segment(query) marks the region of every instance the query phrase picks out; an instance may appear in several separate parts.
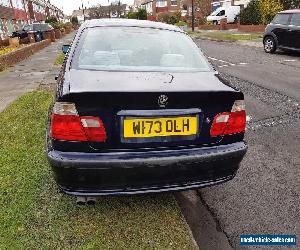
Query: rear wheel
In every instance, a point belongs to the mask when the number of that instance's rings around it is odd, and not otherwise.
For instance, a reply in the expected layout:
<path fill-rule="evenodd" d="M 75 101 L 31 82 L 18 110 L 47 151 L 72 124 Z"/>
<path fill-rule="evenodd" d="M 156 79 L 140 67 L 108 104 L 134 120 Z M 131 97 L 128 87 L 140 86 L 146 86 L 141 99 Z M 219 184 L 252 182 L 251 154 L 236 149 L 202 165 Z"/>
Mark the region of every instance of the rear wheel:
<path fill-rule="evenodd" d="M 269 36 L 265 38 L 264 41 L 264 49 L 266 53 L 274 53 L 276 50 L 277 49 L 275 39 L 273 37 Z"/>

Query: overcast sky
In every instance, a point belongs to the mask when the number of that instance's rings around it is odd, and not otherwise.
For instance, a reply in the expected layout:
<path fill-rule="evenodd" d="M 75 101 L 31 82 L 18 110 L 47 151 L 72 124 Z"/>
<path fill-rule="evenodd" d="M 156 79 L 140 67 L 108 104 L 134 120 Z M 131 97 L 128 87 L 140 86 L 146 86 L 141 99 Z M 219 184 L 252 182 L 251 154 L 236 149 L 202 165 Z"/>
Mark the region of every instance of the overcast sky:
<path fill-rule="evenodd" d="M 99 4 L 104 5 L 108 5 L 108 1 L 113 2 L 115 1 L 113 0 L 50 0 L 52 4 L 61 9 L 63 9 L 64 13 L 68 15 L 72 14 L 72 11 L 82 6 L 82 1 L 84 6 L 84 7 L 88 7 L 93 6 Z M 121 0 L 122 3 L 130 4 L 134 4 L 133 3 L 134 0 Z"/>

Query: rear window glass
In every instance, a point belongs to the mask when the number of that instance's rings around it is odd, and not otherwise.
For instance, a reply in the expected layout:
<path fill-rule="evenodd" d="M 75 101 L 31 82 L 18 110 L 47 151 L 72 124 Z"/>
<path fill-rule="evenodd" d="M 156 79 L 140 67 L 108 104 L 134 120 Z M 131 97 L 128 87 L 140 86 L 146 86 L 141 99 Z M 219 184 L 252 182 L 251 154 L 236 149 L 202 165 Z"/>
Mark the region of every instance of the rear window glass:
<path fill-rule="evenodd" d="M 277 24 L 287 25 L 289 20 L 290 15 L 288 14 L 277 14 L 273 20 L 272 23 Z"/>
<path fill-rule="evenodd" d="M 144 71 L 148 72 L 157 71 L 187 72 L 196 71 L 211 71 L 210 67 L 200 50 L 188 36 L 182 33 L 171 31 L 161 30 L 149 28 L 127 27 L 99 27 L 87 29 L 81 39 L 76 51 L 74 63 L 73 67 L 80 69 L 84 69 L 108 71 Z"/>
<path fill-rule="evenodd" d="M 299 26 L 300 26 L 300 13 L 298 14 L 293 14 L 291 20 L 290 24 L 292 25 Z"/>

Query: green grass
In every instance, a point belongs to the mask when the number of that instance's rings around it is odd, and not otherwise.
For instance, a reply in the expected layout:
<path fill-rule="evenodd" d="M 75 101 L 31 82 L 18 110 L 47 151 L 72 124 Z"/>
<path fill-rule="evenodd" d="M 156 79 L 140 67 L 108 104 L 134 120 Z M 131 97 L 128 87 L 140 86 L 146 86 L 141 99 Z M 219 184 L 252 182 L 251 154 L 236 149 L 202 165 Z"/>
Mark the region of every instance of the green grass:
<path fill-rule="evenodd" d="M 65 58 L 65 54 L 64 53 L 60 53 L 57 57 L 54 63 L 55 65 L 59 65 L 58 66 L 63 64 Z"/>
<path fill-rule="evenodd" d="M 228 33 L 220 31 L 214 31 L 212 32 L 195 32 L 195 33 L 191 35 L 196 38 L 203 38 L 216 40 L 235 41 L 249 41 L 258 40 L 262 39 L 262 35 L 260 34 L 255 33 L 251 34 L 245 33 L 246 34 L 240 33 Z"/>
<path fill-rule="evenodd" d="M 45 129 L 48 107 L 52 100 L 52 93 L 45 91 L 36 91 L 24 95 L 16 101 L 0 115 L 0 224 L 0 249 L 134 249 L 195 249 L 184 219 L 174 198 L 171 194 L 124 197 L 114 197 L 100 198 L 95 206 L 76 206 L 74 197 L 67 196 L 59 192 L 52 177 L 51 171 L 45 156 Z"/>

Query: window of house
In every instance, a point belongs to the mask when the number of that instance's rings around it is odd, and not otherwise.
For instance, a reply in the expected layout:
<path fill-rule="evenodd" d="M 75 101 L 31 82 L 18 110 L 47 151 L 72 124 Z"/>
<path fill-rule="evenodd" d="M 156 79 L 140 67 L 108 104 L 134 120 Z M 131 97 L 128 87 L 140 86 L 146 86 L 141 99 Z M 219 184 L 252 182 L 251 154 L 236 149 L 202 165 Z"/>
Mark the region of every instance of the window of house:
<path fill-rule="evenodd" d="M 6 7 L 11 7 L 10 0 L 0 0 L 0 5 Z"/>
<path fill-rule="evenodd" d="M 13 8 L 20 9 L 20 10 L 24 10 L 24 5 L 22 0 L 12 0 L 12 2 Z"/>
<path fill-rule="evenodd" d="M 298 14 L 293 14 L 291 20 L 290 24 L 292 25 L 299 26 L 300 26 L 300 13 Z"/>
<path fill-rule="evenodd" d="M 173 6 L 177 6 L 177 0 L 171 0 L 171 5 Z"/>
<path fill-rule="evenodd" d="M 167 1 L 161 0 L 160 0 L 156 2 L 156 7 L 166 7 L 167 5 Z"/>
<path fill-rule="evenodd" d="M 40 5 L 34 3 L 33 6 L 34 12 L 40 13 L 44 13 L 44 7 Z"/>

